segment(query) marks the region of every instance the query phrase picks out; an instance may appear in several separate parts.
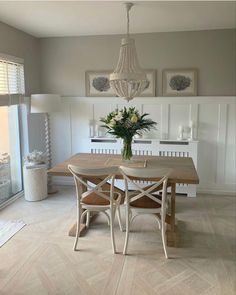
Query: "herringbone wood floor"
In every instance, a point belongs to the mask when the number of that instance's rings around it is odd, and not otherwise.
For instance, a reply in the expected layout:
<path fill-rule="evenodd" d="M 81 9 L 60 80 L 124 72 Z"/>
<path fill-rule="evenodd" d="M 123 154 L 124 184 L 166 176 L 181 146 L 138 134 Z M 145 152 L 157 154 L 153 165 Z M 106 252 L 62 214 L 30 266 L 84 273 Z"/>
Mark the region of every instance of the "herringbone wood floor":
<path fill-rule="evenodd" d="M 70 188 L 60 188 L 60 192 L 41 202 L 31 203 L 20 199 L 0 212 L 0 219 L 22 219 L 28 224 L 0 249 L 0 295 L 42 295 L 47 294 L 54 295 L 97 295 L 101 294 L 106 295 L 152 295 L 156 294 L 169 295 L 236 295 L 235 276 L 235 207 L 236 197 L 200 195 L 196 198 L 177 197 L 177 216 L 179 220 L 180 242 L 180 248 L 168 248 L 171 259 L 165 260 L 157 224 L 150 216 L 140 216 L 134 221 L 129 248 L 130 255 L 124 256 L 120 253 L 116 255 L 112 254 L 108 227 L 104 216 L 100 215 L 95 220 L 86 236 L 80 239 L 79 243 L 80 251 L 75 253 L 72 249 L 74 238 L 68 237 L 68 230 L 75 221 L 75 203 L 74 190 Z M 120 232 L 116 223 L 116 234 L 117 248 L 121 253 L 124 241 L 124 233 Z"/>

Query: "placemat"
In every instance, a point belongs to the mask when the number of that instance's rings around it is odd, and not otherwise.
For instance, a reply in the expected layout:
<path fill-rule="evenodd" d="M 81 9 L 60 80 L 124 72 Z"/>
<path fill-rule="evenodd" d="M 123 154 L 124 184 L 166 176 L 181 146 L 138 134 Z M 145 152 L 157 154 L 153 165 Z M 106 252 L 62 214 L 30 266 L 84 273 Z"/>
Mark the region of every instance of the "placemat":
<path fill-rule="evenodd" d="M 105 163 L 106 166 L 124 166 L 134 168 L 145 168 L 147 165 L 147 160 L 133 160 L 125 161 L 120 158 L 108 158 Z"/>

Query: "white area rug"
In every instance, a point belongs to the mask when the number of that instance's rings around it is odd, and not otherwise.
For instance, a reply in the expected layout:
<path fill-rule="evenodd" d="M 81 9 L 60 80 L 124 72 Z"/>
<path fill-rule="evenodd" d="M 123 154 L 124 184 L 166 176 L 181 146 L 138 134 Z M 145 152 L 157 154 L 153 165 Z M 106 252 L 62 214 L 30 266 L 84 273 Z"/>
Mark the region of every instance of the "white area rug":
<path fill-rule="evenodd" d="M 0 247 L 1 247 L 12 237 L 20 230 L 26 225 L 23 221 L 19 220 L 13 221 L 8 221 L 0 220 Z"/>

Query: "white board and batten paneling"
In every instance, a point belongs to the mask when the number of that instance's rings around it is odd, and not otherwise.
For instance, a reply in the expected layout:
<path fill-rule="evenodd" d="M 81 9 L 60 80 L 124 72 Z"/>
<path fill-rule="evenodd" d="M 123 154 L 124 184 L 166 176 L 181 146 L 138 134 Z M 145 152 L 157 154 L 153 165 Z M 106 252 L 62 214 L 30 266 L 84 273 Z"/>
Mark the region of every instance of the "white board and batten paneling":
<path fill-rule="evenodd" d="M 236 175 L 235 171 L 236 157 L 235 129 L 236 107 L 236 97 L 170 97 L 136 98 L 127 104 L 123 99 L 115 97 L 106 98 L 96 97 L 62 97 L 64 109 L 62 113 L 51 114 L 52 152 L 54 164 L 61 162 L 75 153 L 88 151 L 87 141 L 91 134 L 89 124 L 93 121 L 95 125 L 100 125 L 99 119 L 118 107 L 128 106 L 134 106 L 139 109 L 141 113 L 149 113 L 151 118 L 158 123 L 157 130 L 153 130 L 149 133 L 144 135 L 144 138 L 177 140 L 179 125 L 188 126 L 191 120 L 195 123 L 194 133 L 195 139 L 199 141 L 198 148 L 198 172 L 200 179 L 200 183 L 196 189 L 200 192 L 226 194 L 235 194 L 236 188 Z"/>

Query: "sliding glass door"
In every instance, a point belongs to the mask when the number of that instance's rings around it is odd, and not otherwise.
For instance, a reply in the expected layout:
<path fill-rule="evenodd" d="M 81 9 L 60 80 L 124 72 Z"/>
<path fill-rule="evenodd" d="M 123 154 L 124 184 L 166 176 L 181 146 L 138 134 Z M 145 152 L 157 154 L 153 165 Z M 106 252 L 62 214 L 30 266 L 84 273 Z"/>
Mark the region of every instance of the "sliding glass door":
<path fill-rule="evenodd" d="M 22 190 L 22 173 L 20 141 L 19 113 L 17 104 L 10 106 L 0 106 L 0 206 L 18 193 Z"/>

